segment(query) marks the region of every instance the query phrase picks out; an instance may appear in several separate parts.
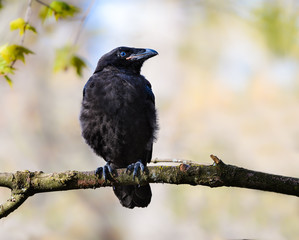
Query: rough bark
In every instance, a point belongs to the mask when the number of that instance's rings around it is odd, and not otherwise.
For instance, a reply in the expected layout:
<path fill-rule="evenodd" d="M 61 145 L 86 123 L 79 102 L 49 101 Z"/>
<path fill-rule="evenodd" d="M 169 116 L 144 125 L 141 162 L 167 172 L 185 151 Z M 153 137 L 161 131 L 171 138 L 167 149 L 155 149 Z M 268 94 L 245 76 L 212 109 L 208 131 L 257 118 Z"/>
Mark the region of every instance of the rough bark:
<path fill-rule="evenodd" d="M 141 173 L 138 178 L 133 179 L 132 174 L 126 172 L 126 169 L 119 169 L 114 172 L 113 179 L 105 181 L 102 177 L 97 176 L 94 171 L 87 172 L 73 171 L 68 171 L 60 173 L 50 173 L 23 171 L 18 171 L 15 173 L 0 173 L 0 187 L 6 187 L 11 189 L 11 196 L 4 204 L 0 205 L 0 218 L 5 217 L 16 209 L 29 197 L 35 194 L 43 192 L 62 191 L 79 189 L 107 187 L 115 185 L 127 185 L 153 183 L 160 183 L 177 184 L 202 185 L 212 187 L 219 187 L 223 186 L 232 187 L 237 187 L 261 190 L 297 196 L 299 196 L 299 179 L 253 171 L 235 166 L 225 164 L 215 156 L 211 155 L 211 157 L 214 161 L 214 165 L 202 165 L 189 162 L 182 163 L 177 166 L 150 166 L 146 168 L 145 172 Z M 173 160 L 171 162 L 182 162 L 184 161 Z"/>

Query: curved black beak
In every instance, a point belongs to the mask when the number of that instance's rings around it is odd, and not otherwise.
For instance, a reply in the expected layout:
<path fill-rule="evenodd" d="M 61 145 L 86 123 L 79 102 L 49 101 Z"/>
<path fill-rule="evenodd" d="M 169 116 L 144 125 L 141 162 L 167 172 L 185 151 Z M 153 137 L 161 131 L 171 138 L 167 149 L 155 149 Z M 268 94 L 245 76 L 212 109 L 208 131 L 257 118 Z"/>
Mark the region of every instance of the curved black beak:
<path fill-rule="evenodd" d="M 158 55 L 158 52 L 152 49 L 140 49 L 138 52 L 134 53 L 132 53 L 128 58 L 127 56 L 126 60 L 142 60 L 144 61 L 154 56 Z"/>

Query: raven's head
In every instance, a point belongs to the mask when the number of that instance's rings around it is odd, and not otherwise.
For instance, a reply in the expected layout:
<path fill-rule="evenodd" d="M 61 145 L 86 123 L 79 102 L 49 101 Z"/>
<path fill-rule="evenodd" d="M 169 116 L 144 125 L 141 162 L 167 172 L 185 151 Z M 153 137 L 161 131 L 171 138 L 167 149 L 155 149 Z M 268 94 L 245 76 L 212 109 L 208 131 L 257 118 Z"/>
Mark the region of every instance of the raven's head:
<path fill-rule="evenodd" d="M 137 74 L 139 74 L 143 63 L 148 59 L 158 54 L 155 50 L 149 49 L 136 48 L 124 47 L 119 47 L 117 48 L 112 50 L 101 57 L 98 62 L 95 72 L 99 72 L 106 68 L 106 67 L 111 66 L 115 67 L 121 70 L 128 71 Z"/>

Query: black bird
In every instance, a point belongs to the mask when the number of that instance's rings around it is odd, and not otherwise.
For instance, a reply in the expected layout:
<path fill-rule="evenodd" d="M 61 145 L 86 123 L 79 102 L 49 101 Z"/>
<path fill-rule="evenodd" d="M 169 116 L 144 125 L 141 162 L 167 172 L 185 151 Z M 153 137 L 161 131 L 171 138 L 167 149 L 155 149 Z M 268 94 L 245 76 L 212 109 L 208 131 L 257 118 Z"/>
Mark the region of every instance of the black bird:
<path fill-rule="evenodd" d="M 97 173 L 103 173 L 105 180 L 109 177 L 112 171 L 117 168 L 127 168 L 127 170 L 133 171 L 133 177 L 137 175 L 138 170 L 144 170 L 144 166 L 151 161 L 153 144 L 158 127 L 155 105 L 155 98 L 151 88 L 150 82 L 140 75 L 141 67 L 146 60 L 158 54 L 156 50 L 124 47 L 119 47 L 103 55 L 99 60 L 95 71 L 86 84 L 83 91 L 83 98 L 80 117 L 80 121 L 82 130 L 82 134 L 88 145 L 94 150 L 96 154 L 104 158 L 107 163 L 105 166 L 97 169 Z M 149 184 L 141 186 L 140 185 L 118 186 L 113 187 L 114 192 L 123 206 L 128 208 L 141 207 L 146 207 L 150 203 L 152 194 Z"/>

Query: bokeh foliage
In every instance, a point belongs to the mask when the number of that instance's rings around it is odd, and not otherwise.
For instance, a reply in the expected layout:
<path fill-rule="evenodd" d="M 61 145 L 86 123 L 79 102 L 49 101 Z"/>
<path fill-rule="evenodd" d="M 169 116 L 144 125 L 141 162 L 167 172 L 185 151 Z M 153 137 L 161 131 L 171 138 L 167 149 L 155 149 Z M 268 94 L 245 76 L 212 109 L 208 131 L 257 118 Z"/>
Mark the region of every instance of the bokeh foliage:
<path fill-rule="evenodd" d="M 25 64 L 25 55 L 34 53 L 23 45 L 24 39 L 26 31 L 31 31 L 37 34 L 36 28 L 31 25 L 30 20 L 30 14 L 32 6 L 31 2 L 27 7 L 28 16 L 26 20 L 20 17 L 10 22 L 10 30 L 12 31 L 19 30 L 19 33 L 22 38 L 19 45 L 15 44 L 5 44 L 0 47 L 0 76 L 4 77 L 11 86 L 12 82 L 10 75 L 14 74 L 16 70 L 14 66 L 17 61 L 20 60 Z M 55 72 L 62 70 L 66 71 L 66 70 L 70 68 L 74 68 L 78 76 L 82 77 L 82 71 L 86 66 L 85 62 L 81 57 L 76 54 L 77 48 L 74 44 L 66 44 L 66 46 L 56 50 L 56 55 L 54 67 Z M 61 1 L 52 1 L 49 5 L 41 1 L 35 1 L 43 6 L 40 11 L 39 16 L 41 21 L 43 22 L 50 18 L 54 15 L 56 22 L 60 19 L 66 19 L 71 18 L 75 16 L 80 12 L 80 8 L 74 6 L 65 2 Z"/>
<path fill-rule="evenodd" d="M 255 18 L 256 24 L 260 30 L 265 39 L 266 44 L 273 53 L 279 56 L 294 56 L 299 57 L 299 50 L 298 46 L 299 38 L 299 32 L 298 28 L 299 20 L 298 7 L 291 8 L 286 8 L 283 4 L 283 2 L 279 2 L 273 3 L 272 1 L 263 3 L 262 6 L 256 8 L 253 12 Z"/>

